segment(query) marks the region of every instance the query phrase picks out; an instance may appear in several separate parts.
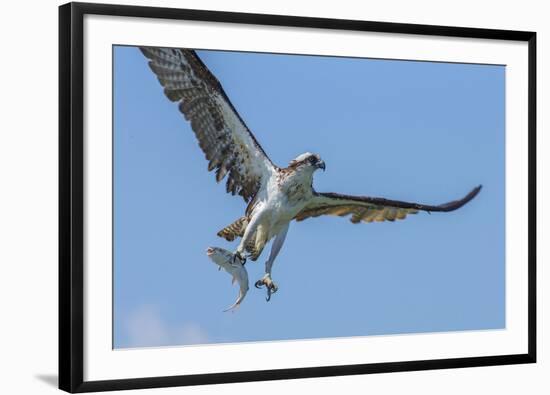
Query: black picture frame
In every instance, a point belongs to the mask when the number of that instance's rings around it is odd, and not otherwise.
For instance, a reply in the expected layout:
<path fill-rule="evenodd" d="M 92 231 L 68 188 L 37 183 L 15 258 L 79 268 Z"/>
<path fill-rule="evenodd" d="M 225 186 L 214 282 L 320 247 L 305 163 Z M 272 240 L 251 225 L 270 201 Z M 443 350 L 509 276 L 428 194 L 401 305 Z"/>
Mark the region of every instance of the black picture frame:
<path fill-rule="evenodd" d="M 69 392 L 84 392 L 225 383 L 378 373 L 528 363 L 536 363 L 536 33 L 533 32 L 363 21 L 181 9 L 84 3 L 69 3 L 59 7 L 59 388 Z M 366 364 L 220 373 L 94 381 L 84 381 L 84 349 L 83 338 L 84 294 L 83 248 L 84 226 L 83 211 L 84 207 L 83 70 L 83 18 L 87 14 L 197 21 L 331 29 L 484 39 L 522 41 L 528 43 L 528 232 L 528 353 L 522 354 Z"/>

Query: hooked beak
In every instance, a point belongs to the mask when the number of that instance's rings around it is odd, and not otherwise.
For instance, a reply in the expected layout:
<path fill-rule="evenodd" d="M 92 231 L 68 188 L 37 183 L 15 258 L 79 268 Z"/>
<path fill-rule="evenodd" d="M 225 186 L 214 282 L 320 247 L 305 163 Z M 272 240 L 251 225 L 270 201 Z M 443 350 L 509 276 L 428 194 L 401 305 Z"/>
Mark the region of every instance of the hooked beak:
<path fill-rule="evenodd" d="M 324 171 L 325 171 L 326 168 L 325 163 L 324 161 L 320 160 L 320 161 L 316 163 L 318 164 L 316 166 Z"/>

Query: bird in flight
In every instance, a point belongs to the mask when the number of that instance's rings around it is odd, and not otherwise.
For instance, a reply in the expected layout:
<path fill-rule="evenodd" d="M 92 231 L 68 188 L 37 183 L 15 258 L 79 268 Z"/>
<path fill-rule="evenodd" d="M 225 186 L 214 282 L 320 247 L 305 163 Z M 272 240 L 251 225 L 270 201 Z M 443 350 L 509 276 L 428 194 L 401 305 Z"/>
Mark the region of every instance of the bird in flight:
<path fill-rule="evenodd" d="M 226 191 L 234 195 L 240 195 L 247 204 L 244 215 L 218 232 L 218 236 L 230 241 L 241 238 L 236 251 L 228 254 L 218 248 L 208 250 L 208 255 L 222 268 L 229 272 L 240 285 L 241 293 L 233 308 L 240 304 L 248 288 L 248 276 L 244 267 L 247 260 L 257 261 L 268 241 L 274 239 L 270 254 L 265 264 L 265 275 L 254 284 L 258 288 L 266 287 L 268 301 L 278 288 L 272 277 L 272 267 L 286 237 L 290 222 L 326 215 L 345 217 L 350 216 L 351 223 L 392 221 L 404 219 L 407 215 L 419 212 L 448 212 L 458 209 L 471 200 L 480 192 L 481 184 L 460 199 L 438 205 L 432 205 L 393 200 L 377 197 L 347 195 L 338 193 L 316 191 L 313 187 L 313 175 L 319 169 L 325 170 L 325 163 L 318 154 L 307 152 L 297 156 L 284 168 L 273 163 L 234 107 L 219 82 L 193 50 L 155 47 L 140 47 L 163 88 L 166 96 L 170 101 L 178 103 L 179 109 L 190 124 L 207 159 L 209 171 L 214 171 L 217 183 L 226 178 Z M 224 255 L 231 262 L 223 262 Z"/>

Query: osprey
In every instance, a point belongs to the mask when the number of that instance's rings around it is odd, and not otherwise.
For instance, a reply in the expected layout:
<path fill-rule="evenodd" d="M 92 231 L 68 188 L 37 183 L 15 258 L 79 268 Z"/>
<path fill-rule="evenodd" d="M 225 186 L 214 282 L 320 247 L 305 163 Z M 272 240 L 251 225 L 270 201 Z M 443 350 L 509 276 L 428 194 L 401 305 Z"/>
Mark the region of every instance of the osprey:
<path fill-rule="evenodd" d="M 273 264 L 284 242 L 291 220 L 299 221 L 323 215 L 350 216 L 351 223 L 391 221 L 404 219 L 408 214 L 415 214 L 419 211 L 434 212 L 448 212 L 458 209 L 475 197 L 481 189 L 481 185 L 477 186 L 461 199 L 438 205 L 430 205 L 392 200 L 382 198 L 317 192 L 313 187 L 313 175 L 317 169 L 325 170 L 325 163 L 317 154 L 306 152 L 291 160 L 287 167 L 279 167 L 272 162 L 231 103 L 218 80 L 209 70 L 193 50 L 151 47 L 140 47 L 141 51 L 149 60 L 149 66 L 156 75 L 168 99 L 179 104 L 179 109 L 190 123 L 200 146 L 209 162 L 208 171 L 214 171 L 217 183 L 226 178 L 226 189 L 228 193 L 241 195 L 247 205 L 244 215 L 218 232 L 217 235 L 229 241 L 241 239 L 236 251 L 230 254 L 232 262 L 221 262 L 224 252 L 219 249 L 208 249 L 208 255 L 216 258 L 215 262 L 238 280 L 241 287 L 241 295 L 235 305 L 239 304 L 248 289 L 248 278 L 243 271 L 247 259 L 256 261 L 268 242 L 274 239 L 269 257 L 265 264 L 265 275 L 255 283 L 256 288 L 267 287 L 267 301 L 278 288 L 271 278 Z"/>

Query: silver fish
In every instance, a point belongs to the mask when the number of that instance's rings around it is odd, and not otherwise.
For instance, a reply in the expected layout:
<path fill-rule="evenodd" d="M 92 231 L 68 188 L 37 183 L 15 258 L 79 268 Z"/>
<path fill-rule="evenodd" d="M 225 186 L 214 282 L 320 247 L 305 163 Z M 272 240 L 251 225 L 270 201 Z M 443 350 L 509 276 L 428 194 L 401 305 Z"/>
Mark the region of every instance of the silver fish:
<path fill-rule="evenodd" d="M 232 285 L 236 282 L 239 284 L 239 294 L 237 299 L 233 305 L 224 310 L 224 312 L 234 310 L 240 305 L 249 289 L 249 283 L 247 270 L 244 266 L 238 259 L 234 260 L 234 254 L 227 250 L 216 247 L 209 247 L 207 250 L 207 255 L 219 268 L 219 270 L 223 269 L 232 276 Z"/>

